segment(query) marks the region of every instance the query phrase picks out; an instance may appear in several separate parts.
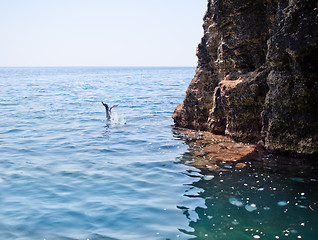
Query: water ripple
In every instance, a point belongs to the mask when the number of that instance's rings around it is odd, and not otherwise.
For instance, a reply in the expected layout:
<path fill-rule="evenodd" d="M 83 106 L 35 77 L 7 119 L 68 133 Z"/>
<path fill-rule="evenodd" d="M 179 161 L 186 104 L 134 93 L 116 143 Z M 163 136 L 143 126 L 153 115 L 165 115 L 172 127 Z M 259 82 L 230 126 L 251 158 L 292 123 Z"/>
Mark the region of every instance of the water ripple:
<path fill-rule="evenodd" d="M 281 177 L 276 175 L 256 177 L 253 173 L 228 169 L 223 175 L 184 164 L 193 161 L 182 138 L 171 129 L 172 121 L 171 116 L 177 103 L 182 102 L 186 88 L 194 74 L 194 68 L 0 68 L 0 153 L 0 239 L 19 239 L 23 240 L 44 239 L 105 239 L 110 240 L 125 239 L 207 239 L 205 235 L 213 236 L 217 239 L 252 239 L 254 235 L 266 239 L 260 232 L 250 232 L 261 229 L 274 239 L 273 234 L 291 228 L 305 239 L 316 239 L 317 231 L 310 228 L 317 225 L 317 182 L 313 176 L 308 180 L 295 176 L 282 182 Z M 121 105 L 113 110 L 118 118 L 106 123 L 104 108 L 99 101 Z M 245 205 L 255 203 L 257 210 L 251 212 L 230 203 L 229 199 L 236 199 Z M 280 201 L 290 201 L 288 205 L 282 207 L 276 204 Z M 284 225 L 284 230 L 275 223 L 275 219 Z"/>

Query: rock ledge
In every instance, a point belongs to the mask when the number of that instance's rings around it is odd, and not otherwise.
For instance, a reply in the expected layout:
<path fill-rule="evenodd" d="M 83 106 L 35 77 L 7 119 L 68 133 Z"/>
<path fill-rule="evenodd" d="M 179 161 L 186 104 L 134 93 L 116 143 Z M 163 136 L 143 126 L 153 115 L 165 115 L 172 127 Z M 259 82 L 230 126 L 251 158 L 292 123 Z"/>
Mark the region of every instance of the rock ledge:
<path fill-rule="evenodd" d="M 297 154 L 314 155 L 318 154 L 318 9 L 318 2 L 314 0 L 225 0 L 221 1 L 209 0 L 203 26 L 204 30 L 204 35 L 197 51 L 198 63 L 195 76 L 188 87 L 184 101 L 175 110 L 173 117 L 176 126 L 200 130 L 206 130 L 216 134 L 225 134 L 235 140 L 253 143 L 259 143 L 271 151 Z"/>

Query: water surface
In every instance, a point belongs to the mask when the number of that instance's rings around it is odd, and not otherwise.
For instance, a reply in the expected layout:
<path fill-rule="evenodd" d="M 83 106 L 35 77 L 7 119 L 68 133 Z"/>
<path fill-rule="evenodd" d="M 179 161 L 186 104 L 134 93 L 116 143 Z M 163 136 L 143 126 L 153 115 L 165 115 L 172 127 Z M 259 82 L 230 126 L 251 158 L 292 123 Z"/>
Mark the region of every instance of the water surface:
<path fill-rule="evenodd" d="M 243 169 L 226 169 L 216 172 L 206 170 L 189 163 L 193 160 L 184 139 L 173 129 L 171 116 L 176 105 L 182 102 L 185 90 L 194 74 L 194 68 L 79 68 L 0 68 L 0 239 L 195 239 L 297 239 L 318 239 L 317 229 L 318 223 L 318 185 L 315 176 L 289 176 L 263 170 Z M 100 101 L 104 101 L 110 105 L 119 104 L 114 110 L 112 122 L 105 122 L 105 110 Z"/>

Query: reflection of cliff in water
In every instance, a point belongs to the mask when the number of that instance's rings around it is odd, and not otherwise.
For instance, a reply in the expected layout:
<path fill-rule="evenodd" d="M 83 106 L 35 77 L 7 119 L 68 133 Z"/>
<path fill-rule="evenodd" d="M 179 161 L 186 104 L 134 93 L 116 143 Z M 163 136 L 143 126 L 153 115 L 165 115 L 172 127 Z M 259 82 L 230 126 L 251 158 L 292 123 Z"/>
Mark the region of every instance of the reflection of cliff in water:
<path fill-rule="evenodd" d="M 196 168 L 196 170 L 188 170 L 187 174 L 193 181 L 184 195 L 188 200 L 186 205 L 177 206 L 189 221 L 189 227 L 193 230 L 185 229 L 180 229 L 180 231 L 190 236 L 189 239 L 215 239 L 219 240 L 226 239 L 279 239 L 289 237 L 286 239 L 318 239 L 318 231 L 315 227 L 318 223 L 318 197 L 317 166 L 301 160 L 294 162 L 299 167 L 295 168 L 289 162 L 274 156 L 269 156 L 263 161 L 250 159 L 246 160 L 242 159 L 237 161 L 211 161 L 197 155 L 197 150 L 204 147 L 188 140 L 189 150 L 179 159 L 179 163 L 185 164 Z M 204 204 L 198 205 L 203 200 Z"/>

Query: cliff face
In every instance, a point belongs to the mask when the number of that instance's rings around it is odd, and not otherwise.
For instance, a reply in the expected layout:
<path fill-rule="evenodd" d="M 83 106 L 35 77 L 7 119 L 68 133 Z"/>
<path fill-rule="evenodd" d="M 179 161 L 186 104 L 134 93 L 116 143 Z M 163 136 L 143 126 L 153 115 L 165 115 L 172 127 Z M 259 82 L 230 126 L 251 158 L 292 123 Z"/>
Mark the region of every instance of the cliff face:
<path fill-rule="evenodd" d="M 177 106 L 173 116 L 176 126 L 210 131 L 219 134 L 227 134 L 236 140 L 247 142 L 260 142 L 268 149 L 283 152 L 306 154 L 318 154 L 318 2 L 314 0 L 209 0 L 203 26 L 204 30 L 204 35 L 197 51 L 198 63 L 196 74 L 189 86 L 183 103 Z"/>

